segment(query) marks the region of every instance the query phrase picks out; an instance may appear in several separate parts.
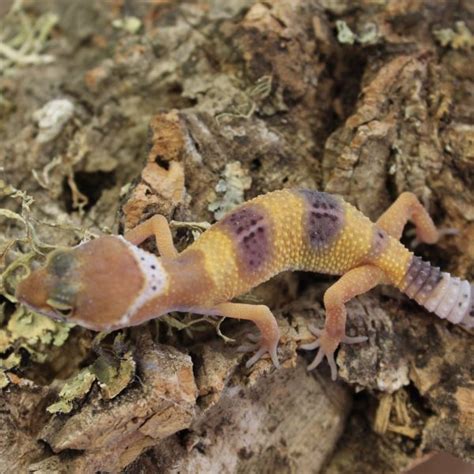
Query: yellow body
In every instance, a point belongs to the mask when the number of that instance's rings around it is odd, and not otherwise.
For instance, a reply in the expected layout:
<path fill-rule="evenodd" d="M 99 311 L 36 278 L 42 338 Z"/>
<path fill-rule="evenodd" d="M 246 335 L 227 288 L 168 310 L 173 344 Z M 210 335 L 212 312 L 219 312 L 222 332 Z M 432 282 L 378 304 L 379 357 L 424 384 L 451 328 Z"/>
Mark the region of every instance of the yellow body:
<path fill-rule="evenodd" d="M 265 211 L 271 228 L 272 254 L 265 265 L 263 271 L 251 272 L 242 271 L 236 246 L 236 237 L 218 222 L 201 235 L 199 239 L 180 254 L 198 251 L 202 252 L 205 272 L 213 282 L 212 291 L 215 300 L 226 301 L 249 290 L 278 273 L 288 270 L 300 270 L 327 274 L 340 275 L 364 263 L 373 263 L 385 271 L 392 284 L 398 285 L 405 274 L 412 254 L 394 238 L 386 235 L 386 242 L 378 255 L 370 256 L 374 243 L 374 236 L 377 226 L 353 206 L 338 198 L 343 214 L 343 225 L 334 240 L 321 248 L 315 249 L 308 242 L 306 235 L 308 231 L 305 221 L 306 205 L 304 197 L 292 190 L 282 190 L 259 196 L 239 206 L 232 213 L 247 207 L 259 206 Z"/>

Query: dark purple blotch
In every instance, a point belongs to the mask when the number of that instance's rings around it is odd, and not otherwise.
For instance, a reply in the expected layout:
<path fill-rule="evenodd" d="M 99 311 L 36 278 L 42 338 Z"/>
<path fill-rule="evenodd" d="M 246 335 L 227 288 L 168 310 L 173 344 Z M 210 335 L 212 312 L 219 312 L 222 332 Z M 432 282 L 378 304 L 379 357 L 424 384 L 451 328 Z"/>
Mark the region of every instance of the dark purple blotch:
<path fill-rule="evenodd" d="M 246 271 L 259 271 L 271 257 L 272 250 L 270 231 L 270 225 L 265 211 L 255 204 L 251 204 L 240 208 L 232 212 L 221 220 L 219 224 L 226 228 L 236 242 L 237 256 L 240 263 L 243 263 Z"/>
<path fill-rule="evenodd" d="M 297 193 L 303 196 L 306 202 L 306 212 L 304 216 L 304 228 L 306 229 L 309 241 L 312 246 L 321 249 L 330 244 L 337 236 L 343 227 L 344 221 L 344 212 L 340 203 L 335 197 L 327 193 L 308 190 L 298 190 Z"/>

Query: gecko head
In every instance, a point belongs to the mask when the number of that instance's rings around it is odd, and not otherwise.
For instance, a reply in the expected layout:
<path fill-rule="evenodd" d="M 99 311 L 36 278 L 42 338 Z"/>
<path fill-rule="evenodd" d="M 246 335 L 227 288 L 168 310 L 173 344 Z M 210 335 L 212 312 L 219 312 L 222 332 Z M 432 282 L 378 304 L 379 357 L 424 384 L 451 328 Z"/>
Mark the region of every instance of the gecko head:
<path fill-rule="evenodd" d="M 145 277 L 131 246 L 121 238 L 112 236 L 104 236 L 72 248 L 59 249 L 52 252 L 43 267 L 33 271 L 17 286 L 16 295 L 18 300 L 33 310 L 53 318 L 77 324 L 96 331 L 111 330 L 127 325 L 124 317 L 136 302 L 137 296 L 143 292 Z"/>

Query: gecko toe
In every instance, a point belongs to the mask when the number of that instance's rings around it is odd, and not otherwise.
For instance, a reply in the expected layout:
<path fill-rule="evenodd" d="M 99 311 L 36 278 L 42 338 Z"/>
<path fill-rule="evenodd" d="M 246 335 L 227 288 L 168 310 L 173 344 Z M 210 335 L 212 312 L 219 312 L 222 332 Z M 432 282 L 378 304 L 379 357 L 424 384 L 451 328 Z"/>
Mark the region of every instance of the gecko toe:
<path fill-rule="evenodd" d="M 259 349 L 259 344 L 249 343 L 244 343 L 239 346 L 238 346 L 236 350 L 240 353 L 244 353 L 253 352 Z"/>
<path fill-rule="evenodd" d="M 320 348 L 319 349 L 316 356 L 312 362 L 308 365 L 307 370 L 310 371 L 314 369 L 320 364 L 323 359 L 324 355 L 324 351 Z"/>
<path fill-rule="evenodd" d="M 337 371 L 338 373 L 337 367 L 334 356 L 334 352 L 329 352 L 327 353 L 320 347 L 316 356 L 312 362 L 308 365 L 307 370 L 310 371 L 316 368 L 322 361 L 326 356 L 331 373 L 331 378 L 334 382 L 337 378 Z"/>
<path fill-rule="evenodd" d="M 334 381 L 336 381 L 338 371 L 334 356 L 334 353 L 327 353 L 329 354 L 325 354 L 330 368 L 331 374 L 331 379 Z"/>
<path fill-rule="evenodd" d="M 278 359 L 277 350 L 277 346 L 276 346 L 271 349 L 270 349 L 269 353 L 274 366 L 275 366 L 276 369 L 280 368 L 280 364 Z"/>
<path fill-rule="evenodd" d="M 335 351 L 340 341 L 335 341 L 326 333 L 324 329 L 320 329 L 310 325 L 309 329 L 317 338 L 317 339 L 309 343 L 301 345 L 299 349 L 308 350 L 313 350 L 319 348 L 315 358 L 307 367 L 308 371 L 315 369 L 322 361 L 325 356 L 327 360 L 330 368 L 332 380 L 336 380 L 338 371 L 335 359 Z M 354 344 L 364 342 L 369 339 L 365 336 L 344 336 L 340 342 L 350 344 Z"/>
<path fill-rule="evenodd" d="M 256 353 L 246 362 L 246 367 L 249 368 L 253 366 L 258 360 L 260 360 L 263 355 L 267 352 L 266 348 L 262 347 L 260 347 Z"/>
<path fill-rule="evenodd" d="M 319 328 L 314 325 L 311 324 L 307 326 L 309 330 L 314 336 L 319 337 L 320 337 L 323 332 L 324 329 Z"/>
<path fill-rule="evenodd" d="M 251 352 L 256 351 L 254 355 L 246 362 L 246 367 L 249 368 L 262 358 L 265 354 L 269 354 L 270 357 L 275 368 L 280 368 L 280 364 L 278 359 L 277 350 L 277 344 L 269 347 L 265 344 L 255 343 L 257 344 L 245 344 L 236 349 L 240 352 Z"/>
<path fill-rule="evenodd" d="M 316 339 L 316 340 L 310 343 L 300 345 L 299 348 L 303 350 L 314 350 L 320 347 L 320 343 L 319 339 Z"/>
<path fill-rule="evenodd" d="M 365 342 L 368 340 L 368 337 L 364 336 L 354 336 L 356 337 L 348 336 L 344 336 L 344 337 L 342 340 L 343 343 L 350 344 L 355 344 Z"/>

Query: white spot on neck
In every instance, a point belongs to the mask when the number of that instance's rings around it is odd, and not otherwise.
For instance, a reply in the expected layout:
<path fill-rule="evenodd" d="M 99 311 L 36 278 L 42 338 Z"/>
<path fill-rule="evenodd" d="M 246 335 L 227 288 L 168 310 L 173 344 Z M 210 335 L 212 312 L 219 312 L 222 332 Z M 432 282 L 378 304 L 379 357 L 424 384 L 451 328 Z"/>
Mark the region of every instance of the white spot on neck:
<path fill-rule="evenodd" d="M 136 261 L 144 279 L 144 283 L 141 290 L 137 295 L 135 299 L 120 320 L 119 324 L 126 327 L 131 318 L 144 304 L 166 291 L 168 284 L 168 277 L 167 273 L 158 257 L 132 244 L 121 236 L 118 236 L 127 246 L 130 252 Z"/>

